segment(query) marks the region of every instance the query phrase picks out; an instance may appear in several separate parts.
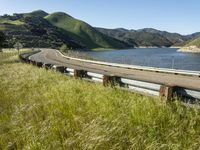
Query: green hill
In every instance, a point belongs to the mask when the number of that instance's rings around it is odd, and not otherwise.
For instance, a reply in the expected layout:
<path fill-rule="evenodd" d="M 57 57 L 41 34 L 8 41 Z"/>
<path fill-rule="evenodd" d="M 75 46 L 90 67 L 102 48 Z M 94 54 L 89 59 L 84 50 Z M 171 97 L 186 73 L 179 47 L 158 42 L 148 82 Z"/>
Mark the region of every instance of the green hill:
<path fill-rule="evenodd" d="M 186 47 L 189 46 L 195 46 L 199 48 L 200 48 L 200 37 L 198 38 L 197 38 L 191 41 L 187 44 L 186 43 Z"/>
<path fill-rule="evenodd" d="M 84 47 L 75 41 L 75 40 L 71 38 L 67 32 L 54 26 L 46 20 L 44 18 L 35 16 L 31 17 L 32 16 L 25 16 L 27 17 L 22 17 L 18 20 L 10 20 L 6 18 L 1 19 L 4 20 L 9 20 L 6 22 L 0 23 L 0 31 L 3 31 L 7 38 L 6 39 L 6 47 L 13 47 L 14 43 L 17 41 L 23 44 L 24 47 L 42 47 L 59 48 L 61 45 L 66 44 L 70 47 L 74 49 L 80 49 Z M 17 25 L 16 22 L 21 22 Z"/>
<path fill-rule="evenodd" d="M 47 16 L 44 18 L 46 19 L 54 25 L 67 31 L 73 34 L 70 35 L 74 37 L 73 38 L 80 42 L 87 47 L 92 48 L 97 48 L 101 47 L 106 48 L 124 48 L 129 47 L 128 44 L 126 44 L 122 42 L 107 36 L 101 33 L 88 24 L 82 21 L 76 19 L 66 14 L 61 12 L 56 12 L 58 13 L 54 13 Z"/>

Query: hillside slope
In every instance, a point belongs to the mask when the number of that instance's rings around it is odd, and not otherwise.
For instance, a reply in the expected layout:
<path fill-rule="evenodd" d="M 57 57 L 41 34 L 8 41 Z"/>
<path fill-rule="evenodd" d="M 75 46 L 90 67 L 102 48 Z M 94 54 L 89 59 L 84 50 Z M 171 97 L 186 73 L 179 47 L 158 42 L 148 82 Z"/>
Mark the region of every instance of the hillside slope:
<path fill-rule="evenodd" d="M 188 37 L 177 33 L 171 33 L 166 31 L 162 31 L 151 28 L 143 28 L 145 29 L 136 30 L 139 32 L 145 32 L 158 34 L 166 38 L 172 43 L 174 44 L 172 45 L 180 45 L 191 38 Z"/>
<path fill-rule="evenodd" d="M 53 26 L 49 22 L 44 19 L 40 17 L 26 17 L 20 21 L 24 23 L 19 25 L 8 23 L 0 24 L 0 30 L 2 30 L 5 34 L 7 38 L 6 47 L 13 47 L 14 43 L 18 41 L 22 43 L 24 47 L 47 47 L 58 48 L 64 43 L 73 48 L 74 49 L 78 49 L 84 47 L 78 43 L 71 38 L 66 31 L 63 30 Z"/>
<path fill-rule="evenodd" d="M 131 45 L 138 46 L 155 46 L 160 47 L 164 46 L 168 47 L 172 45 L 173 45 L 173 43 L 163 36 L 159 34 L 155 33 L 153 33 L 142 31 L 139 32 L 135 30 L 128 30 L 120 28 L 118 29 L 112 29 L 96 28 L 96 29 L 104 34 L 109 36 L 123 41 L 126 42 Z"/>
<path fill-rule="evenodd" d="M 187 42 L 184 46 L 185 47 L 180 48 L 179 51 L 186 52 L 196 53 L 200 53 L 200 37 L 199 37 L 197 38 L 196 38 Z"/>
<path fill-rule="evenodd" d="M 88 24 L 82 21 L 76 19 L 66 14 L 61 12 L 57 12 L 49 15 L 44 18 L 57 27 L 64 29 L 64 30 L 74 34 L 75 35 L 70 34 L 74 37 L 73 38 L 80 42 L 87 47 L 92 48 L 97 48 L 101 47 L 108 48 L 125 48 L 130 47 L 129 45 L 124 43 L 124 42 L 114 39 L 103 34 L 98 31 L 94 28 Z"/>
<path fill-rule="evenodd" d="M 188 46 L 195 46 L 199 48 L 200 48 L 200 37 L 198 38 L 197 38 L 191 41 L 187 44 L 185 45 Z"/>

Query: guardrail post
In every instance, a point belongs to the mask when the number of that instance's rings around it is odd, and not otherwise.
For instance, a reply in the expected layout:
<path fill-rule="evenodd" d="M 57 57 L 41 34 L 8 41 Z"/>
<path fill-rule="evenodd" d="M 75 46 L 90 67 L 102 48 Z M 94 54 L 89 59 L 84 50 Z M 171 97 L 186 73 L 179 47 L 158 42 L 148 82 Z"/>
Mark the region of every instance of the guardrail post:
<path fill-rule="evenodd" d="M 36 62 L 36 66 L 41 67 L 42 67 L 43 63 L 41 62 Z"/>
<path fill-rule="evenodd" d="M 77 78 L 82 78 L 86 75 L 86 71 L 82 70 L 80 70 L 74 69 L 74 77 Z"/>
<path fill-rule="evenodd" d="M 25 61 L 26 63 L 30 63 L 30 61 L 27 57 Z"/>
<path fill-rule="evenodd" d="M 30 60 L 30 63 L 33 65 L 35 65 L 35 61 L 34 60 Z"/>
<path fill-rule="evenodd" d="M 160 97 L 166 99 L 167 101 L 172 99 L 173 95 L 174 86 L 170 85 L 162 85 L 160 88 Z"/>
<path fill-rule="evenodd" d="M 58 66 L 57 68 L 56 66 L 56 71 L 63 73 L 65 72 L 66 67 L 62 66 Z"/>
<path fill-rule="evenodd" d="M 52 64 L 47 64 L 43 63 L 42 68 L 45 68 L 46 70 L 51 68 Z"/>
<path fill-rule="evenodd" d="M 111 75 L 103 75 L 103 86 L 109 86 L 113 87 L 114 86 L 116 81 L 116 77 Z"/>

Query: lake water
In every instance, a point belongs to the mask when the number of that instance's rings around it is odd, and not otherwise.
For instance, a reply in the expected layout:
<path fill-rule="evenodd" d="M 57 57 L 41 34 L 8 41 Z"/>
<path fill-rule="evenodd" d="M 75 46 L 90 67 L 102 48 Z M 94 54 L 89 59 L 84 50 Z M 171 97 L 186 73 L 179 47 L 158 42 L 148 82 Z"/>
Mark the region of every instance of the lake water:
<path fill-rule="evenodd" d="M 156 67 L 163 68 L 171 68 L 176 69 L 189 70 L 200 71 L 200 54 L 178 52 L 177 49 L 173 48 L 138 48 L 134 49 L 122 50 L 102 51 L 92 52 L 87 52 L 85 53 L 95 59 L 103 61 L 116 63 L 127 64 Z"/>

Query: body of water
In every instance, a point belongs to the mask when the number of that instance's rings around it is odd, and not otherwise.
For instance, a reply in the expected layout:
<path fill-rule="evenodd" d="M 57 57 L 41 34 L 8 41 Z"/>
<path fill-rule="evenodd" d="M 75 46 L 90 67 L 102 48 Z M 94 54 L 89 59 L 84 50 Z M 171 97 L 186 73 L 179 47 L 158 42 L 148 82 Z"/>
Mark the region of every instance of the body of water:
<path fill-rule="evenodd" d="M 189 70 L 200 71 L 200 54 L 194 53 L 188 53 L 178 52 L 177 49 L 173 48 L 138 48 L 134 49 L 122 50 L 102 51 L 88 52 L 85 53 L 95 59 L 97 59 L 103 61 L 116 63 L 127 64 L 156 67 L 163 68 L 171 68 L 176 69 Z"/>

